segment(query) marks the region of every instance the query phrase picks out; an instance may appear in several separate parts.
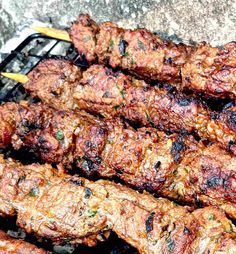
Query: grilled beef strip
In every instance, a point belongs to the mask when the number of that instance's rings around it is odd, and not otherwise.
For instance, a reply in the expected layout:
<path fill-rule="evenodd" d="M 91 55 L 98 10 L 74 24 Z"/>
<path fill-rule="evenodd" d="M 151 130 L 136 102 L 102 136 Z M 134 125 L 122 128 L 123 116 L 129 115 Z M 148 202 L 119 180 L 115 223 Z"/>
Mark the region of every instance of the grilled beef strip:
<path fill-rule="evenodd" d="M 28 74 L 29 82 L 24 85 L 26 89 L 33 97 L 37 97 L 57 109 L 71 109 L 77 107 L 93 113 L 99 113 L 106 117 L 112 117 L 121 116 L 131 121 L 141 124 L 142 126 L 155 127 L 162 130 L 180 133 L 182 132 L 195 133 L 202 138 L 212 141 L 217 141 L 221 143 L 222 147 L 229 149 L 236 154 L 236 107 L 232 105 L 220 112 L 214 112 L 204 105 L 201 101 L 182 94 L 171 93 L 164 89 L 150 86 L 145 82 L 119 72 L 115 72 L 108 68 L 98 65 L 93 65 L 86 71 L 82 73 L 80 69 L 68 61 L 49 59 L 42 62 L 33 70 Z"/>
<path fill-rule="evenodd" d="M 16 239 L 9 236 L 4 232 L 2 231 L 0 231 L 0 254 L 49 254 L 52 252 L 46 251 L 44 250 L 39 248 L 34 245 L 29 243 L 22 240 Z"/>
<path fill-rule="evenodd" d="M 146 29 L 139 29 L 133 30 L 120 28 L 115 24 L 111 22 L 106 22 L 100 25 L 96 24 L 88 15 L 81 14 L 71 27 L 69 31 L 71 39 L 78 51 L 86 57 L 89 63 L 95 63 L 98 59 L 99 63 L 108 64 L 114 68 L 118 67 L 129 71 L 137 76 L 153 80 L 158 80 L 164 82 L 172 82 L 180 90 L 190 90 L 204 93 L 208 96 L 222 98 L 227 97 L 236 98 L 236 42 L 232 42 L 227 44 L 221 48 L 214 47 L 204 42 L 194 47 L 182 44 L 176 44 L 172 42 L 164 41 Z"/>
<path fill-rule="evenodd" d="M 141 253 L 145 254 L 158 253 L 181 253 L 186 254 L 219 253 L 232 253 L 236 251 L 236 230 L 231 221 L 227 219 L 222 211 L 213 207 L 208 207 L 191 212 L 188 207 L 181 207 L 165 199 L 160 198 L 156 199 L 148 193 L 142 194 L 121 185 L 105 180 L 100 180 L 93 182 L 80 177 L 67 175 L 54 169 L 48 165 L 31 164 L 26 166 L 10 159 L 5 160 L 0 155 L 0 215 L 9 216 L 16 215 L 18 225 L 28 233 L 32 233 L 39 237 L 50 239 L 55 243 L 68 242 L 75 244 L 83 243 L 92 246 L 99 241 L 103 241 L 108 237 L 111 230 L 134 247 Z"/>
<path fill-rule="evenodd" d="M 6 139 L 16 149 L 27 147 L 46 162 L 60 164 L 69 168 L 74 165 L 83 170 L 86 175 L 96 175 L 106 177 L 117 177 L 131 186 L 152 192 L 162 196 L 181 201 L 205 205 L 215 205 L 220 207 L 233 218 L 236 218 L 236 203 L 235 174 L 236 158 L 225 151 L 216 144 L 205 146 L 202 142 L 198 142 L 191 136 L 176 134 L 168 135 L 153 128 L 142 128 L 135 130 L 129 126 L 122 123 L 119 119 L 103 120 L 97 118 L 77 109 L 67 111 L 63 110 L 58 111 L 44 104 L 31 104 L 23 101 L 19 104 L 15 103 L 6 103 L 0 107 L 0 114 L 5 116 L 0 122 L 0 147 L 6 147 Z"/>

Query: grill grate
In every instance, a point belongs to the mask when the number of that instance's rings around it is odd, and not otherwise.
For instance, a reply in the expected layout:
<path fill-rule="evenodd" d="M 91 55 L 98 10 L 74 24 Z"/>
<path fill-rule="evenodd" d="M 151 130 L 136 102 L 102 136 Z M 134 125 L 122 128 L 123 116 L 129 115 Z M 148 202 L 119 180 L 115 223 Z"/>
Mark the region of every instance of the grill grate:
<path fill-rule="evenodd" d="M 69 59 L 82 68 L 86 68 L 87 66 L 85 59 L 79 55 L 71 43 L 64 41 L 50 38 L 41 34 L 33 34 L 28 37 L 0 63 L 0 72 L 10 72 L 26 74 L 30 72 L 38 63 L 44 59 L 51 57 L 56 58 L 62 58 Z M 74 249 L 67 245 L 63 246 L 52 246 L 49 241 L 36 242 L 34 236 L 25 235 L 18 227 L 17 229 L 15 218 L 10 219 L 0 218 L 1 229 L 8 231 L 11 235 L 25 238 L 26 240 L 46 249 L 52 250 L 56 253 L 79 253 L 90 254 L 94 253 L 113 254 L 137 254 L 137 251 L 114 234 L 112 234 L 108 241 L 99 244 L 95 247 L 91 248 L 84 246 L 80 246 Z M 13 101 L 17 102 L 23 99 L 34 101 L 25 91 L 22 85 L 16 82 L 0 76 L 0 103 L 8 101 Z M 23 159 L 24 163 L 30 163 L 29 154 L 19 158 Z M 14 154 L 11 149 L 1 151 L 7 156 Z M 20 156 L 14 156 L 18 158 Z"/>
<path fill-rule="evenodd" d="M 76 51 L 71 43 L 60 40 L 55 39 L 39 34 L 33 34 L 28 37 L 14 50 L 6 57 L 0 65 L 0 72 L 14 72 L 19 73 L 26 74 L 32 70 L 38 63 L 44 59 L 51 57 L 63 57 L 72 61 L 76 64 L 83 68 L 87 68 L 87 63 Z M 26 99 L 30 97 L 25 93 L 25 92 L 22 86 L 19 84 L 6 78 L 1 77 L 0 82 L 0 101 L 18 101 L 22 99 Z"/>

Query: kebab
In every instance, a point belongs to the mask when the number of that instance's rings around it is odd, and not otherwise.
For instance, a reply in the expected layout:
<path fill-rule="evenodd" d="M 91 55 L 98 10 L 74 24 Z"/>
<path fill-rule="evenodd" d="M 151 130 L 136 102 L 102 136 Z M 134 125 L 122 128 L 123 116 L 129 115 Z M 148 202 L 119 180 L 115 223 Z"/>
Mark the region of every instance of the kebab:
<path fill-rule="evenodd" d="M 93 113 L 98 113 L 106 117 L 114 117 L 121 116 L 131 121 L 139 124 L 143 126 L 154 127 L 166 131 L 179 133 L 184 132 L 197 134 L 201 138 L 220 142 L 223 147 L 236 153 L 236 105 L 227 106 L 222 112 L 216 112 L 212 111 L 199 100 L 192 97 L 181 94 L 168 92 L 168 90 L 157 87 L 152 87 L 143 81 L 135 79 L 118 71 L 115 72 L 108 68 L 98 65 L 93 65 L 87 70 L 82 73 L 80 69 L 68 61 L 63 60 L 47 59 L 41 63 L 28 74 L 28 77 L 20 74 L 2 73 L 2 75 L 21 81 L 26 89 L 33 97 L 37 97 L 57 109 L 71 109 L 77 107 Z"/>
<path fill-rule="evenodd" d="M 12 254 L 16 253 L 29 254 L 49 254 L 52 252 L 46 251 L 44 250 L 39 248 L 34 245 L 24 241 L 23 240 L 15 239 L 7 235 L 5 232 L 1 231 L 0 232 L 0 253 L 5 254 Z"/>
<path fill-rule="evenodd" d="M 0 156 L 0 211 L 2 215 L 9 216 L 16 214 L 18 225 L 28 233 L 51 240 L 55 243 L 68 242 L 72 244 L 79 244 L 83 243 L 91 246 L 107 238 L 112 229 L 118 236 L 136 248 L 142 254 L 161 253 L 183 253 L 187 254 L 214 253 L 232 253 L 236 251 L 236 230 L 231 221 L 227 219 L 222 211 L 212 207 L 208 207 L 190 212 L 188 207 L 182 207 L 162 198 L 157 199 L 146 193 L 141 194 L 126 187 L 104 180 L 93 182 L 80 177 L 67 175 L 63 172 L 59 173 L 49 165 L 32 164 L 25 166 L 11 159 L 5 160 Z"/>
<path fill-rule="evenodd" d="M 236 43 L 232 42 L 227 44 L 222 48 L 213 47 L 205 42 L 201 43 L 195 47 L 164 41 L 152 33 L 145 29 L 139 29 L 133 30 L 120 28 L 115 24 L 111 22 L 106 22 L 100 25 L 100 26 L 87 15 L 81 14 L 73 24 L 68 32 L 58 30 L 50 28 L 35 27 L 34 29 L 51 37 L 72 41 L 79 53 L 83 54 L 87 59 L 89 64 L 98 61 L 103 64 L 108 64 L 113 68 L 121 68 L 129 71 L 137 76 L 151 80 L 158 80 L 164 82 L 171 82 L 180 90 L 191 90 L 198 93 L 200 92 L 206 95 L 221 98 L 227 97 L 236 98 Z"/>
<path fill-rule="evenodd" d="M 142 128 L 135 130 L 129 126 L 124 124 L 118 119 L 112 119 L 102 120 L 77 109 L 71 110 L 56 110 L 44 104 L 31 104 L 23 101 L 19 104 L 9 102 L 0 106 L 0 147 L 6 147 L 9 143 L 16 149 L 23 147 L 28 148 L 46 162 L 59 164 L 68 168 L 80 168 L 87 176 L 116 177 L 129 185 L 141 190 L 146 190 L 171 199 L 193 204 L 210 205 L 215 205 L 220 207 L 233 218 L 236 218 L 236 203 L 235 174 L 236 158 L 225 151 L 216 144 L 211 144 L 207 147 L 202 143 L 197 141 L 191 136 L 176 134 L 168 135 L 153 128 Z"/>

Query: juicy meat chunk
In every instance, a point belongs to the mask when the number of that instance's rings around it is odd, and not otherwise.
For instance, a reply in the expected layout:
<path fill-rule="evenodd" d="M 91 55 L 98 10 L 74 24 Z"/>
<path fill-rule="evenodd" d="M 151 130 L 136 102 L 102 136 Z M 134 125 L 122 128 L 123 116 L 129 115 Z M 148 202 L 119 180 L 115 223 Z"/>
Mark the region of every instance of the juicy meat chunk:
<path fill-rule="evenodd" d="M 145 29 L 139 29 L 133 30 L 120 28 L 115 24 L 111 22 L 106 22 L 99 26 L 87 15 L 82 14 L 72 26 L 69 32 L 72 40 L 79 52 L 85 55 L 87 59 L 90 63 L 95 61 L 97 56 L 99 63 L 108 63 L 114 68 L 119 67 L 130 70 L 132 72 L 140 76 L 150 79 L 172 82 L 180 82 L 180 68 L 185 63 L 191 49 L 191 47 L 181 44 L 175 44 L 171 42 L 164 42 L 158 37 Z M 86 40 L 88 36 L 91 40 Z"/>
<path fill-rule="evenodd" d="M 202 203 L 202 205 L 215 205 L 220 207 L 232 217 L 236 219 L 236 197 L 235 178 L 236 158 L 216 144 L 211 144 L 207 146 L 200 142 L 195 141 L 194 137 L 181 134 L 168 135 L 153 128 L 140 128 L 136 130 L 127 125 L 126 126 L 118 119 L 108 120 L 101 120 L 79 110 L 57 111 L 43 104 L 28 104 L 24 102 L 15 105 L 15 109 L 12 129 L 16 129 L 11 140 L 12 145 L 17 149 L 21 147 L 27 147 L 47 162 L 60 164 L 69 168 L 74 164 L 88 175 L 97 175 L 107 177 L 112 177 L 116 176 L 131 186 L 177 200 L 192 203 Z"/>
<path fill-rule="evenodd" d="M 222 98 L 227 97 L 236 98 L 236 42 L 226 44 L 223 49 L 213 47 L 205 43 L 201 43 L 195 47 L 182 44 L 176 44 L 172 42 L 164 41 L 146 29 L 137 29 L 133 30 L 120 28 L 115 24 L 111 22 L 105 22 L 99 26 L 87 15 L 81 14 L 70 30 L 70 36 L 72 41 L 79 52 L 85 55 L 90 63 L 94 63 L 97 57 L 99 63 L 107 64 L 114 68 L 118 67 L 127 70 L 131 73 L 150 80 L 158 80 L 164 82 L 170 82 L 174 84 L 178 90 L 190 90 L 205 93 L 206 96 L 210 96 Z M 78 38 L 86 38 L 87 36 L 92 39 L 90 44 L 85 40 L 80 39 L 78 44 Z M 92 58 L 87 47 L 89 46 L 92 53 Z M 81 20 L 86 19 L 86 22 L 81 22 Z"/>
<path fill-rule="evenodd" d="M 114 68 L 120 67 L 120 68 L 129 70 L 133 73 L 145 78 L 153 80 L 157 80 L 167 82 L 175 82 L 177 83 L 181 81 L 180 76 L 180 68 L 186 61 L 189 52 L 192 48 L 181 44 L 175 44 L 171 42 L 164 42 L 154 34 L 145 29 L 127 30 L 118 27 L 114 24 L 110 22 L 100 25 L 100 30 L 97 36 L 96 52 L 100 63 L 109 63 L 110 66 Z"/>
<path fill-rule="evenodd" d="M 32 96 L 37 97 L 56 108 L 66 107 L 67 108 L 73 108 L 76 106 L 73 99 L 74 88 L 81 78 L 82 74 L 80 68 L 68 61 L 62 60 L 48 59 L 43 61 L 32 71 L 28 75 L 29 81 L 24 86 L 26 90 L 30 91 Z"/>
<path fill-rule="evenodd" d="M 0 254 L 49 254 L 52 252 L 46 251 L 37 247 L 32 244 L 26 242 L 22 240 L 12 238 L 2 231 L 0 231 Z"/>
<path fill-rule="evenodd" d="M 91 62 L 95 61 L 96 57 L 95 49 L 96 43 L 96 35 L 99 31 L 99 27 L 96 23 L 96 22 L 91 19 L 90 19 L 89 15 L 80 15 L 76 21 L 73 24 L 70 30 L 69 29 L 70 36 L 74 37 L 73 38 L 73 42 L 78 51 L 85 55 L 87 60 Z"/>
<path fill-rule="evenodd" d="M 63 173 L 59 175 L 55 169 L 48 165 L 41 165 L 35 164 L 24 166 L 17 162 L 0 158 L 0 210 L 5 216 L 9 215 L 9 206 L 15 212 L 19 226 L 29 233 L 33 233 L 39 237 L 44 237 L 58 243 L 67 241 L 76 244 L 84 243 L 91 246 L 100 240 L 105 240 L 111 230 L 138 250 L 141 254 L 182 253 L 187 254 L 214 253 L 218 252 L 225 253 L 234 253 L 236 249 L 236 244 L 235 240 L 236 230 L 231 221 L 227 219 L 222 211 L 213 207 L 209 207 L 191 212 L 188 207 L 181 207 L 165 199 L 160 198 L 156 199 L 148 193 L 141 194 L 126 187 L 104 180 L 93 182 L 77 176 L 70 176 Z"/>
<path fill-rule="evenodd" d="M 182 133 L 184 132 L 197 134 L 201 138 L 219 142 L 224 148 L 229 149 L 236 154 L 236 132 L 235 130 L 236 122 L 233 117 L 235 113 L 236 107 L 232 106 L 223 112 L 213 112 L 200 101 L 180 93 L 172 93 L 165 89 L 148 85 L 143 81 L 124 74 L 119 71 L 114 71 L 100 65 L 94 65 L 81 74 L 78 68 L 68 61 L 62 60 L 54 60 L 50 59 L 42 62 L 29 74 L 29 81 L 24 87 L 35 97 L 39 97 L 42 101 L 57 109 L 71 109 L 77 107 L 93 113 L 99 113 L 108 118 L 112 117 L 121 116 L 133 122 L 141 124 L 142 126 L 155 127 L 161 130 Z M 57 93 L 52 93 L 52 91 L 57 91 Z M 61 76 L 65 77 L 62 81 Z"/>
<path fill-rule="evenodd" d="M 96 161 L 97 159 L 97 155 L 103 151 L 105 145 L 107 134 L 106 124 L 85 112 L 77 110 L 73 111 L 55 111 L 54 109 L 42 104 L 29 105 L 26 101 L 22 101 L 16 108 L 14 119 L 15 121 L 15 126 L 13 123 L 12 128 L 16 127 L 15 133 L 12 137 L 12 143 L 15 148 L 18 149 L 22 146 L 30 147 L 42 157 L 42 159 L 52 163 L 60 163 L 69 166 L 78 158 L 87 155 L 91 160 Z"/>
<path fill-rule="evenodd" d="M 228 95 L 234 99 L 236 98 L 236 42 L 232 42 L 225 45 L 223 49 L 213 47 L 206 43 L 202 43 L 196 47 L 187 63 L 183 67 L 181 70 L 182 72 L 182 87 L 191 89 L 199 92 L 203 92 L 207 91 L 208 95 L 215 97 L 224 97 Z"/>
<path fill-rule="evenodd" d="M 94 65 L 84 72 L 81 80 L 75 88 L 74 98 L 78 107 L 87 111 L 94 113 L 98 113 L 106 117 L 117 116 L 121 116 L 127 119 L 145 126 L 155 127 L 159 129 L 180 133 L 181 132 L 195 133 L 201 138 L 219 142 L 226 149 L 230 148 L 235 154 L 236 130 L 236 122 L 233 116 L 236 114 L 236 107 L 232 106 L 222 112 L 213 112 L 199 100 L 179 93 L 170 93 L 168 90 L 148 85 L 144 81 L 135 79 L 118 71 L 117 73 L 108 68 L 98 65 Z"/>

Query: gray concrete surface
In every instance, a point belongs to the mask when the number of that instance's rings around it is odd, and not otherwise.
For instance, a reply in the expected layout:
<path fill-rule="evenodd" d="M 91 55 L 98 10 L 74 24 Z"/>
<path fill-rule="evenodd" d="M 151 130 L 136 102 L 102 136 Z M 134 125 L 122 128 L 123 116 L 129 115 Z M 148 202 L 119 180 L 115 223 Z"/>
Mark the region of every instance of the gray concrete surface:
<path fill-rule="evenodd" d="M 117 22 L 121 26 L 134 28 L 138 26 L 147 28 L 158 33 L 162 36 L 186 42 L 197 42 L 205 40 L 215 45 L 221 45 L 225 43 L 236 39 L 236 0 L 154 0 L 129 0 L 66 0 L 49 0 L 45 1 L 19 0 L 0 0 L 0 46 L 15 34 L 19 26 L 26 24 L 30 24 L 29 20 L 37 20 L 49 23 L 56 27 L 68 27 L 78 14 L 82 12 L 90 14 L 96 21 L 100 22 L 110 20 Z"/>

